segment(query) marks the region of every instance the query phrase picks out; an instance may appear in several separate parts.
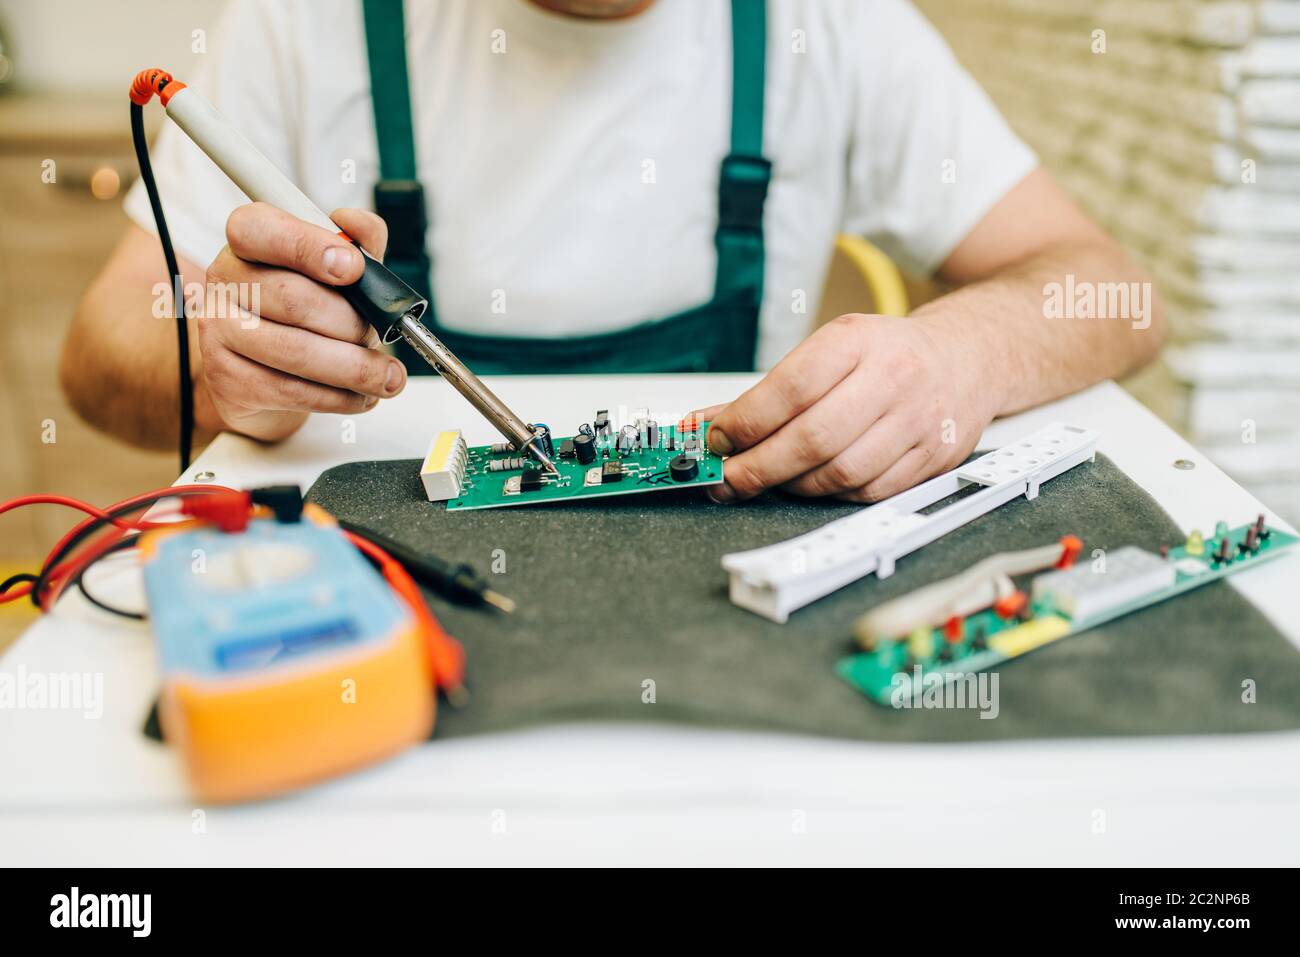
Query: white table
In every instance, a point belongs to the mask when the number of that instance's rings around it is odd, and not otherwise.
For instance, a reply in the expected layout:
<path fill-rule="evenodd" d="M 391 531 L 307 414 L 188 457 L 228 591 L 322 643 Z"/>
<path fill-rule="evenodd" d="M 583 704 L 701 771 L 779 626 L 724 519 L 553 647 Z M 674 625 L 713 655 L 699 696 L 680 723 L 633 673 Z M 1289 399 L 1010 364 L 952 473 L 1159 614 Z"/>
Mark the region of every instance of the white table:
<path fill-rule="evenodd" d="M 709 731 L 666 725 L 572 725 L 433 743 L 368 771 L 281 800 L 237 808 L 195 808 L 169 751 L 144 739 L 138 729 L 157 682 L 147 628 L 108 617 L 70 595 L 54 614 L 32 626 L 0 661 L 6 671 L 103 673 L 105 707 L 98 721 L 76 712 L 0 710 L 0 862 L 77 864 L 682 863 L 712 862 L 1219 864 L 1300 863 L 1300 733 L 1190 738 L 1146 738 L 947 745 L 868 744 L 783 735 Z M 237 487 L 285 481 L 309 485 L 322 470 L 346 460 L 419 457 L 435 429 L 461 427 L 471 444 L 495 440 L 488 426 L 442 382 L 419 380 L 401 397 L 354 421 L 319 416 L 291 440 L 274 448 L 224 435 L 190 469 Z M 1211 528 L 1216 517 L 1244 521 L 1265 508 L 1117 387 L 1107 383 L 1055 404 L 993 425 L 981 446 L 997 446 L 1054 418 L 1101 431 L 1100 449 L 1153 495 L 1183 528 Z M 601 407 L 644 406 L 671 413 L 730 399 L 752 380 L 747 376 L 558 378 L 500 378 L 491 383 L 507 402 L 562 430 Z M 1233 583 L 1300 645 L 1300 555 L 1256 569 Z M 139 587 L 133 571 L 125 567 L 98 586 L 125 603 Z M 1179 458 L 1195 463 L 1190 471 L 1172 467 Z"/>

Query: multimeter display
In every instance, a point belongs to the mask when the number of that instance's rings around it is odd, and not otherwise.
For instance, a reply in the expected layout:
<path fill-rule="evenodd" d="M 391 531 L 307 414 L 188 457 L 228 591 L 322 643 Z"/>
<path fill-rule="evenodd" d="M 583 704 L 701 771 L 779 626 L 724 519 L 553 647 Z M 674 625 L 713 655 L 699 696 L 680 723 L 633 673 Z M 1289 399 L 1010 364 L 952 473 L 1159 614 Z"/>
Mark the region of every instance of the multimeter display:
<path fill-rule="evenodd" d="M 234 671 L 262 667 L 305 654 L 346 645 L 358 637 L 358 629 L 351 619 L 338 619 L 320 624 L 264 637 L 237 641 L 218 646 L 215 651 L 219 666 L 228 671 Z"/>
<path fill-rule="evenodd" d="M 258 521 L 236 536 L 204 528 L 158 541 L 156 554 L 145 568 L 146 587 L 158 637 L 163 668 L 199 675 L 286 666 L 387 638 L 407 613 L 395 595 L 337 530 L 303 522 L 292 524 Z"/>

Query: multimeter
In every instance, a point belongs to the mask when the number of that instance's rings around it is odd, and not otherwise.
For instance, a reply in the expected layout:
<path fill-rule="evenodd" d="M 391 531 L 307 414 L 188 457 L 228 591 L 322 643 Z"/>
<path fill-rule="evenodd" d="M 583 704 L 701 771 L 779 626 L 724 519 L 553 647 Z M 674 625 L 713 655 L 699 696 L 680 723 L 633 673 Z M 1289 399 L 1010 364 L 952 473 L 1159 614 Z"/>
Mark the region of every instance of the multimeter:
<path fill-rule="evenodd" d="M 281 793 L 381 759 L 430 736 L 435 718 L 436 693 L 422 621 L 345 537 L 331 517 L 316 506 L 306 505 L 298 522 L 257 516 L 233 534 L 207 523 L 186 523 L 145 533 L 139 542 L 144 581 L 162 678 L 158 712 L 164 738 L 179 749 L 195 794 L 206 800 L 235 801 Z"/>

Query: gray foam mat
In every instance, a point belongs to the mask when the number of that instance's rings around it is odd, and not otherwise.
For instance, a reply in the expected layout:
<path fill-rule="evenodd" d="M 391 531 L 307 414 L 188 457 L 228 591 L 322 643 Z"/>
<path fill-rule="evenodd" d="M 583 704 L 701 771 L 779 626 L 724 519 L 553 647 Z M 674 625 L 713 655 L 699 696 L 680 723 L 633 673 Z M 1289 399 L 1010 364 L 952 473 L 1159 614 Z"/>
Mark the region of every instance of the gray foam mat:
<path fill-rule="evenodd" d="M 485 573 L 504 560 L 504 573 L 490 576 L 497 588 L 520 602 L 514 617 L 431 601 L 444 626 L 465 644 L 472 701 L 461 711 L 441 707 L 436 736 L 447 737 L 578 719 L 662 720 L 900 742 L 1014 739 L 1035 737 L 1264 731 L 1300 728 L 1300 653 L 1252 606 L 1223 581 L 1046 647 L 999 668 L 999 716 L 987 721 L 975 710 L 893 710 L 872 704 L 833 673 L 835 661 L 851 650 L 852 620 L 875 603 L 960 571 L 987 554 L 1042 545 L 1071 532 L 1084 540 L 1086 552 L 1135 544 L 1151 549 L 1181 539 L 1181 532 L 1159 506 L 1115 466 L 1101 456 L 1045 484 L 1037 501 L 1016 500 L 899 561 L 894 577 L 863 579 L 796 613 L 782 626 L 730 605 L 720 555 L 783 540 L 847 514 L 856 506 L 773 495 L 732 507 L 713 505 L 696 490 L 668 491 L 584 503 L 451 512 L 424 499 L 416 460 L 351 463 L 328 470 L 313 487 L 308 497 L 338 517 L 372 528 L 417 549 L 471 564 Z M 1214 502 L 1206 502 L 1205 528 L 1222 518 L 1237 526 L 1256 516 L 1216 514 Z M 1256 682 L 1256 703 L 1242 702 L 1245 680 Z M 654 703 L 643 702 L 646 681 L 654 681 Z"/>

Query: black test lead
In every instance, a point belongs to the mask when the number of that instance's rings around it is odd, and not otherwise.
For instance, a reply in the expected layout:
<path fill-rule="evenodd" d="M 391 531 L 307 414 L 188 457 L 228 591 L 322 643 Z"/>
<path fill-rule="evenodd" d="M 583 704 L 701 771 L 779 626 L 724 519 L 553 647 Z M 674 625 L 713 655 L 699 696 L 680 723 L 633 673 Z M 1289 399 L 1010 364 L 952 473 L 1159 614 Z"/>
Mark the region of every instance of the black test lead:
<path fill-rule="evenodd" d="M 338 525 L 346 531 L 373 542 L 399 562 L 416 581 L 455 603 L 470 606 L 489 605 L 507 614 L 513 613 L 517 606 L 514 600 L 497 592 L 467 563 L 454 564 L 434 556 L 424 555 L 394 540 L 363 526 L 340 519 Z"/>

